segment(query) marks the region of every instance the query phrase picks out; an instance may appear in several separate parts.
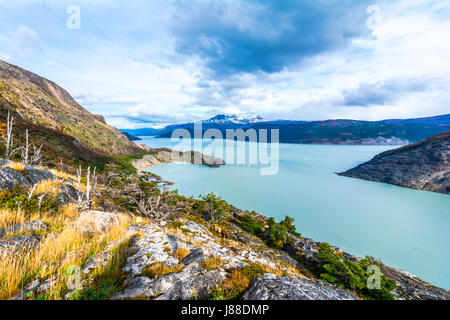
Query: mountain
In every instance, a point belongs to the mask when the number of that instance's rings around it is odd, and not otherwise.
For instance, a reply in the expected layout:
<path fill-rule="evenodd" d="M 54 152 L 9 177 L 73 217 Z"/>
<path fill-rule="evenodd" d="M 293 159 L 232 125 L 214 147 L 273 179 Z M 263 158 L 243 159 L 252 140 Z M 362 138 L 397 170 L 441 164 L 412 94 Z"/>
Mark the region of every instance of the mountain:
<path fill-rule="evenodd" d="M 424 141 L 396 149 L 384 152 L 376 156 L 371 160 L 339 175 L 392 184 L 404 187 L 450 194 L 450 131 L 444 133 L 434 136 Z"/>
<path fill-rule="evenodd" d="M 142 140 L 142 139 L 125 131 L 121 130 L 121 132 L 129 139 L 127 140 L 134 141 L 138 141 Z"/>
<path fill-rule="evenodd" d="M 280 143 L 319 144 L 351 144 L 374 145 L 405 145 L 423 140 L 431 136 L 450 130 L 450 114 L 427 118 L 396 120 L 370 121 L 347 120 L 301 121 L 280 120 L 264 121 L 259 117 L 247 119 L 241 119 L 233 115 L 229 116 L 221 115 L 202 121 L 203 130 L 212 129 L 217 129 L 225 133 L 225 129 L 254 129 L 258 131 L 262 129 L 279 129 Z M 165 138 L 171 137 L 173 131 L 177 129 L 186 129 L 193 134 L 194 124 L 190 123 L 181 124 L 168 126 L 160 130 L 152 131 L 152 135 Z"/>
<path fill-rule="evenodd" d="M 260 122 L 264 119 L 263 118 L 259 116 L 254 116 L 247 118 L 243 117 L 239 117 L 235 115 L 226 115 L 222 114 L 203 121 L 203 124 L 210 124 L 227 125 L 234 124 L 243 125 L 247 125 L 247 124 Z"/>
<path fill-rule="evenodd" d="M 126 136 L 117 129 L 107 125 L 102 116 L 92 114 L 81 106 L 71 97 L 69 93 L 55 83 L 28 71 L 0 60 L 0 117 L 6 119 L 8 110 L 16 119 L 15 132 L 18 136 L 18 142 L 23 141 L 24 129 L 29 129 L 34 143 L 44 144 L 44 150 L 53 149 L 55 154 L 65 152 L 69 155 L 73 154 L 87 158 L 91 158 L 97 155 L 114 155 L 135 153 L 143 150 L 141 147 L 129 141 Z"/>

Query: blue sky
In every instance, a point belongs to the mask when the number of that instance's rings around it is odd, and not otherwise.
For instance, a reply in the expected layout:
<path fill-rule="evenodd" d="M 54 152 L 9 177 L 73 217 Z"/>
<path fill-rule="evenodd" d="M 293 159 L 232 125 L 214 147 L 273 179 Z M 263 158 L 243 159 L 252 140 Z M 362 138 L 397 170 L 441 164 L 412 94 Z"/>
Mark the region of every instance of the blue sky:
<path fill-rule="evenodd" d="M 397 1 L 333 0 L 229 0 L 225 1 L 187 0 L 128 0 L 65 1 L 61 0 L 0 0 L 0 59 L 40 74 L 67 89 L 78 102 L 92 112 L 103 114 L 109 123 L 120 128 L 148 127 L 208 118 L 216 114 L 260 115 L 266 119 L 280 118 L 306 120 L 345 118 L 373 120 L 427 116 L 450 113 L 450 1 L 420 0 Z M 71 14 L 66 12 L 71 5 L 80 9 L 80 28 L 71 29 L 66 26 Z"/>

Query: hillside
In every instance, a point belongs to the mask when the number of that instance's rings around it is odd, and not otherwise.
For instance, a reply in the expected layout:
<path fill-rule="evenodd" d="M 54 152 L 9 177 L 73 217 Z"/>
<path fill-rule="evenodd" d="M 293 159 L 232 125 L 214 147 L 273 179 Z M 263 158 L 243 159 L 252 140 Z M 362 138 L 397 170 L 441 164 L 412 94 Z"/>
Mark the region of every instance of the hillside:
<path fill-rule="evenodd" d="M 217 129 L 223 132 L 228 129 L 254 129 L 258 131 L 262 129 L 279 129 L 280 143 L 317 144 L 350 144 L 373 145 L 403 145 L 421 141 L 431 136 L 450 130 L 450 115 L 445 115 L 427 118 L 396 120 L 373 121 L 341 120 L 309 121 L 290 121 L 286 120 L 270 121 L 263 121 L 259 118 L 249 121 L 236 121 L 236 116 L 228 116 L 220 115 L 202 122 L 203 130 L 212 129 Z M 193 133 L 194 123 L 172 125 L 158 130 L 152 129 L 150 134 L 164 138 L 170 138 L 173 131 L 179 128 L 183 128 Z M 146 135 L 145 129 L 139 129 L 139 131 L 127 130 L 130 134 L 141 135 Z"/>
<path fill-rule="evenodd" d="M 345 252 L 334 246 L 303 237 L 297 232 L 293 219 L 288 217 L 279 222 L 255 213 L 238 209 L 213 194 L 197 199 L 184 197 L 175 192 L 165 191 L 167 183 L 157 176 L 146 173 L 139 175 L 123 162 L 113 161 L 95 176 L 88 195 L 87 169 L 83 167 L 81 184 L 76 175 L 53 169 L 26 166 L 0 159 L 0 240 L 0 299 L 27 300 L 96 300 L 119 299 L 158 300 L 237 300 L 346 300 L 369 299 L 450 299 L 450 293 L 406 272 L 384 265 L 381 261 L 371 257 L 362 258 Z M 368 287 L 369 275 L 368 266 L 378 266 L 381 272 L 379 289 Z"/>
<path fill-rule="evenodd" d="M 55 148 L 58 144 L 62 152 L 71 153 L 71 148 L 65 145 L 67 140 L 87 158 L 93 158 L 97 155 L 114 155 L 135 153 L 143 150 L 141 147 L 131 142 L 117 129 L 107 125 L 102 116 L 92 114 L 81 106 L 71 97 L 69 93 L 51 81 L 23 69 L 0 60 L 0 115 L 2 122 L 6 122 L 7 109 L 15 116 L 17 129 L 19 136 L 27 128 L 42 132 L 48 139 L 42 139 L 42 134 L 33 138 L 49 147 L 43 149 Z"/>
<path fill-rule="evenodd" d="M 450 194 L 450 131 L 444 133 L 434 136 L 424 141 L 396 149 L 387 151 L 376 156 L 371 160 L 339 175 L 398 185 L 404 187 Z"/>

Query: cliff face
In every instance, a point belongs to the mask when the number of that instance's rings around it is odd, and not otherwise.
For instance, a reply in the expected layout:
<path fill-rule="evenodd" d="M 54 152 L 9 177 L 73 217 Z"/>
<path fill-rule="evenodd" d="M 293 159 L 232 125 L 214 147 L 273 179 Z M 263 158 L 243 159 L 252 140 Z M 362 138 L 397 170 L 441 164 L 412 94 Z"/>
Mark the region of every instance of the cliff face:
<path fill-rule="evenodd" d="M 71 97 L 69 93 L 54 83 L 35 74 L 0 60 L 0 104 L 3 115 L 8 109 L 18 118 L 30 125 L 35 125 L 74 138 L 80 144 L 94 151 L 105 154 L 127 154 L 136 152 L 143 149 L 130 141 L 117 129 L 107 125 L 103 117 L 92 114 L 81 106 Z"/>
<path fill-rule="evenodd" d="M 370 161 L 348 171 L 339 175 L 392 184 L 404 187 L 441 193 L 450 194 L 450 131 L 434 136 L 424 141 L 382 153 L 376 156 Z"/>

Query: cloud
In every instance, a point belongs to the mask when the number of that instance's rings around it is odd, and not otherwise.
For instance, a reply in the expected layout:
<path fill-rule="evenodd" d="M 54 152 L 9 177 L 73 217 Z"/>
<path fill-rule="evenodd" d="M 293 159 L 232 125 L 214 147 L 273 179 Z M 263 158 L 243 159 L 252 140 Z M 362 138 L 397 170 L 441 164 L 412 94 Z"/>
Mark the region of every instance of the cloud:
<path fill-rule="evenodd" d="M 430 79 L 412 79 L 407 80 L 399 79 L 389 79 L 391 80 L 381 81 L 374 83 L 361 83 L 357 89 L 342 90 L 343 100 L 344 98 L 343 104 L 346 106 L 362 106 L 362 107 L 391 105 L 397 100 L 401 98 L 402 95 L 426 91 L 432 82 Z"/>
<path fill-rule="evenodd" d="M 225 76 L 241 72 L 261 72 L 274 73 L 297 64 L 312 56 L 342 48 L 349 44 L 351 39 L 369 35 L 366 25 L 367 16 L 366 9 L 369 2 L 364 0 L 347 1 L 343 2 L 335 0 L 298 1 L 290 0 L 254 1 L 250 0 L 210 1 L 186 0 L 176 9 L 175 18 L 176 23 L 172 28 L 176 51 L 181 54 L 198 56 L 205 61 L 206 65 L 216 76 L 220 75 Z"/>
<path fill-rule="evenodd" d="M 4 55 L 12 56 L 11 55 L 24 57 L 28 56 L 32 54 L 40 53 L 42 51 L 41 44 L 41 39 L 37 32 L 27 26 L 21 25 L 15 30 L 11 32 L 6 36 L 0 34 L 0 50 L 4 50 Z"/>

